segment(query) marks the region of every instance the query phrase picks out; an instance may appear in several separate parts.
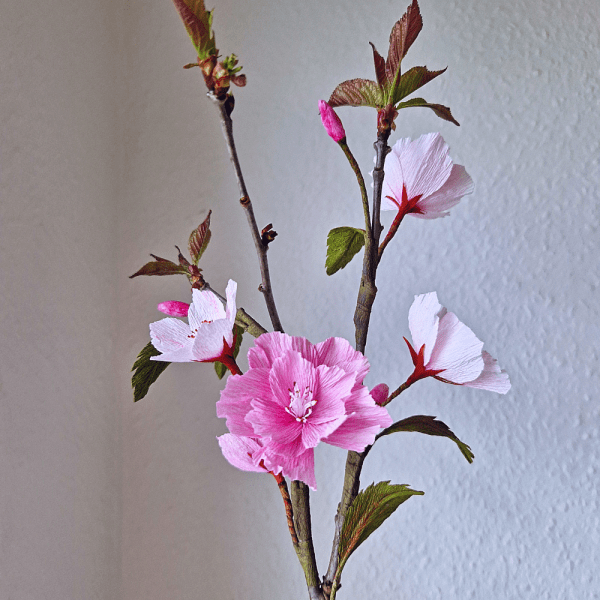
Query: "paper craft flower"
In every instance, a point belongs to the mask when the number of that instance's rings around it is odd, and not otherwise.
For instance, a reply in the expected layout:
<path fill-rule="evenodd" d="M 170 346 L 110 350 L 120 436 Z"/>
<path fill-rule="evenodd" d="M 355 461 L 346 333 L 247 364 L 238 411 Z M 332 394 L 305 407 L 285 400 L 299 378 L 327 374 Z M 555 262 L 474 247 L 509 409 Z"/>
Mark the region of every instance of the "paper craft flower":
<path fill-rule="evenodd" d="M 230 280 L 226 289 L 227 305 L 225 309 L 219 298 L 212 291 L 192 289 L 193 301 L 188 310 L 188 323 L 175 318 L 167 318 L 150 324 L 150 333 L 153 346 L 162 353 L 151 360 L 174 362 L 209 362 L 220 361 L 227 364 L 227 359 L 232 356 L 234 342 L 233 329 L 236 313 L 235 299 L 237 286 L 236 282 Z"/>
<path fill-rule="evenodd" d="M 402 216 L 408 214 L 425 219 L 432 219 L 449 215 L 447 211 L 458 203 L 463 196 L 473 192 L 473 182 L 462 165 L 454 165 L 448 153 L 448 147 L 439 133 L 428 133 L 413 141 L 408 138 L 397 140 L 385 162 L 385 175 L 383 183 L 381 206 L 381 210 L 395 210 L 400 212 Z"/>
<path fill-rule="evenodd" d="M 328 103 L 323 100 L 319 100 L 319 110 L 323 125 L 328 134 L 334 141 L 339 142 L 345 138 L 346 134 L 342 123 L 339 117 Z"/>
<path fill-rule="evenodd" d="M 161 312 L 170 316 L 177 317 L 187 317 L 190 304 L 178 301 L 167 301 L 161 303 L 157 305 L 157 309 Z"/>
<path fill-rule="evenodd" d="M 368 390 L 362 383 L 369 369 L 368 361 L 362 354 L 354 350 L 345 339 L 331 338 L 315 346 L 303 338 L 275 332 L 261 335 L 248 355 L 250 369 L 243 375 L 230 377 L 217 405 L 217 416 L 227 419 L 227 427 L 232 434 L 255 440 L 261 446 L 252 453 L 253 465 L 259 465 L 262 459 L 268 470 L 279 469 L 287 476 L 303 481 L 316 490 L 313 449 L 322 441 L 349 450 L 361 451 L 372 442 L 380 429 L 393 423 L 386 410 L 376 404 Z"/>
<path fill-rule="evenodd" d="M 507 393 L 511 386 L 507 373 L 499 368 L 496 360 L 483 350 L 483 344 L 471 330 L 454 315 L 439 304 L 436 292 L 416 296 L 409 312 L 409 325 L 414 347 L 404 338 L 410 350 L 415 369 L 405 385 L 410 385 L 420 379 L 431 376 L 443 382 L 494 391 L 503 394 Z"/>

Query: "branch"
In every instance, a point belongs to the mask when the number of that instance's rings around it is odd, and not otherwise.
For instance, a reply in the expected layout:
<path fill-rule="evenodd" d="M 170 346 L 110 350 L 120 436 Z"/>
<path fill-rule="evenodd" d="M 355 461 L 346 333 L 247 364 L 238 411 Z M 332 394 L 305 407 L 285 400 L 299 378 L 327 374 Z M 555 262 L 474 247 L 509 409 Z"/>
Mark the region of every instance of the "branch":
<path fill-rule="evenodd" d="M 390 150 L 387 142 L 392 131 L 388 130 L 378 133 L 377 140 L 374 145 L 376 152 L 376 164 L 373 174 L 374 185 L 372 222 L 370 236 L 365 236 L 365 249 L 362 274 L 354 317 L 356 345 L 356 349 L 364 354 L 371 312 L 377 291 L 375 284 L 376 273 L 379 260 L 379 240 L 383 229 L 380 220 L 382 185 L 384 177 L 384 167 L 385 159 Z M 324 590 L 335 595 L 335 588 L 339 587 L 339 574 L 336 575 L 339 562 L 339 549 L 340 537 L 347 511 L 359 492 L 361 471 L 363 463 L 370 449 L 368 446 L 361 454 L 350 450 L 347 458 L 342 496 L 335 519 L 335 531 L 329 565 L 324 580 Z"/>
<path fill-rule="evenodd" d="M 246 214 L 259 260 L 262 281 L 259 290 L 263 293 L 273 327 L 277 331 L 284 332 L 277 312 L 271 286 L 267 255 L 268 245 L 264 243 L 257 225 L 251 201 L 246 188 L 235 145 L 231 118 L 226 106 L 226 100 L 219 100 L 214 93 L 208 92 L 208 96 L 219 109 L 222 130 L 227 144 L 230 157 L 235 172 L 240 194 L 240 203 Z"/>

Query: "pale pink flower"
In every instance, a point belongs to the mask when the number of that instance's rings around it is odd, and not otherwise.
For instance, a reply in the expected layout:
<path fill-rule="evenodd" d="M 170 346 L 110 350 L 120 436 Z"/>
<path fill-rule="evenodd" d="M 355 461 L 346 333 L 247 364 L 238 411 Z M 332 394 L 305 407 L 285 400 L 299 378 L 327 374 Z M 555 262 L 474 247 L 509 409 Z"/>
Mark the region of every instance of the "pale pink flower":
<path fill-rule="evenodd" d="M 227 426 L 232 434 L 258 440 L 262 447 L 253 458 L 280 469 L 285 476 L 300 480 L 315 488 L 313 449 L 322 441 L 349 450 L 362 451 L 367 445 L 372 444 L 377 433 L 392 422 L 386 410 L 376 404 L 368 390 L 362 383 L 369 369 L 368 361 L 362 354 L 354 350 L 345 339 L 331 338 L 315 346 L 303 338 L 275 332 L 261 335 L 248 353 L 249 369 L 244 375 L 230 377 L 217 405 L 217 415 L 227 419 Z"/>
<path fill-rule="evenodd" d="M 163 313 L 173 317 L 187 317 L 190 304 L 178 301 L 167 301 L 158 304 L 157 307 L 158 310 Z"/>
<path fill-rule="evenodd" d="M 150 333 L 153 346 L 162 353 L 151 360 L 174 362 L 188 362 L 192 361 L 205 362 L 221 361 L 226 363 L 227 357 L 231 356 L 234 343 L 233 329 L 236 313 L 235 299 L 237 284 L 230 279 L 226 289 L 227 305 L 225 309 L 220 299 L 212 291 L 192 289 L 193 301 L 188 310 L 188 323 L 175 318 L 167 318 L 150 324 Z"/>
<path fill-rule="evenodd" d="M 432 219 L 449 215 L 447 211 L 458 203 L 463 196 L 473 192 L 473 182 L 462 165 L 454 165 L 448 153 L 448 147 L 439 133 L 428 133 L 413 141 L 408 138 L 401 139 L 396 142 L 386 160 L 381 203 L 381 209 L 399 211 L 402 216 L 408 214 L 425 219 Z"/>
<path fill-rule="evenodd" d="M 346 134 L 342 123 L 339 117 L 331 106 L 325 100 L 319 100 L 319 110 L 323 124 L 328 134 L 334 141 L 339 142 L 345 138 Z"/>
<path fill-rule="evenodd" d="M 503 394 L 507 393 L 511 386 L 507 373 L 499 368 L 496 361 L 486 352 L 482 350 L 483 344 L 468 326 L 459 321 L 455 314 L 449 312 L 439 304 L 436 292 L 416 296 L 409 312 L 409 325 L 414 347 L 405 339 L 411 353 L 415 369 L 405 384 L 410 385 L 420 379 L 430 376 L 444 382 L 494 391 Z"/>

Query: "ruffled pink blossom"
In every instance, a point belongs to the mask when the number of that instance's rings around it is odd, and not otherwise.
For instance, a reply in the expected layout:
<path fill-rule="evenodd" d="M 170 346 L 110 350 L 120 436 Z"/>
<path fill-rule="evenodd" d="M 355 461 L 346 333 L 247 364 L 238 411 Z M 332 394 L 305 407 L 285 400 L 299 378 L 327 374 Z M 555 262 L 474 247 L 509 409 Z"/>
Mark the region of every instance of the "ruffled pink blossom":
<path fill-rule="evenodd" d="M 150 332 L 152 343 L 161 354 L 151 359 L 172 362 L 209 362 L 220 361 L 228 366 L 232 359 L 234 343 L 233 329 L 236 313 L 235 299 L 237 284 L 230 280 L 226 289 L 227 305 L 225 309 L 220 299 L 212 291 L 192 289 L 193 301 L 188 310 L 188 323 L 175 318 L 167 318 L 150 324 Z"/>
<path fill-rule="evenodd" d="M 410 351 L 415 368 L 413 373 L 406 382 L 407 387 L 419 379 L 431 376 L 443 382 L 494 391 L 503 394 L 507 393 L 511 386 L 508 375 L 497 366 L 497 361 L 486 352 L 482 350 L 483 344 L 471 330 L 457 318 L 455 314 L 447 311 L 439 302 L 435 292 L 416 296 L 409 312 L 409 325 L 414 347 L 405 339 Z"/>
<path fill-rule="evenodd" d="M 158 310 L 163 313 L 173 317 L 187 317 L 190 304 L 178 301 L 167 301 L 158 304 L 157 307 Z"/>
<path fill-rule="evenodd" d="M 448 147 L 439 133 L 428 133 L 413 141 L 408 138 L 401 139 L 396 142 L 386 160 L 381 203 L 381 210 L 397 210 L 401 216 L 408 214 L 425 219 L 431 219 L 448 216 L 448 210 L 457 204 L 463 196 L 473 192 L 473 182 L 462 165 L 454 165 L 448 153 Z"/>
<path fill-rule="evenodd" d="M 319 110 L 323 124 L 328 134 L 334 141 L 339 142 L 345 138 L 346 134 L 342 123 L 339 117 L 331 106 L 325 100 L 319 100 Z"/>
<path fill-rule="evenodd" d="M 217 416 L 227 419 L 227 427 L 232 434 L 255 440 L 261 446 L 252 455 L 255 466 L 263 460 L 269 471 L 280 469 L 285 476 L 303 481 L 316 490 L 313 449 L 322 441 L 349 450 L 362 451 L 367 445 L 372 444 L 377 432 L 393 423 L 386 410 L 376 404 L 368 389 L 362 383 L 369 369 L 368 360 L 344 339 L 331 338 L 315 346 L 303 338 L 275 332 L 261 335 L 248 353 L 249 369 L 244 375 L 230 377 L 217 405 Z"/>

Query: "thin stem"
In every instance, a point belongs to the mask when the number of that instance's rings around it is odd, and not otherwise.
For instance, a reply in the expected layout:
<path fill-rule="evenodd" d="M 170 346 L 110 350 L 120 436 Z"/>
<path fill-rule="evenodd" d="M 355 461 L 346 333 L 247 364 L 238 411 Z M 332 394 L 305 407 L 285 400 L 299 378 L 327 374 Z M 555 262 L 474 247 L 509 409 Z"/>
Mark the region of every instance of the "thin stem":
<path fill-rule="evenodd" d="M 263 242 L 260 231 L 257 225 L 251 201 L 247 191 L 236 149 L 233 134 L 232 120 L 225 105 L 225 101 L 217 98 L 214 93 L 208 92 L 208 96 L 215 104 L 219 110 L 222 129 L 227 144 L 231 162 L 233 166 L 238 184 L 240 195 L 240 203 L 246 214 L 259 260 L 262 281 L 259 290 L 263 293 L 273 327 L 277 331 L 283 331 L 276 307 L 272 291 L 267 257 L 268 245 Z"/>
<path fill-rule="evenodd" d="M 388 244 L 395 235 L 396 234 L 405 214 L 400 208 L 397 214 L 392 223 L 382 243 L 380 244 L 378 252 L 378 262 L 380 262 L 383 253 Z"/>
<path fill-rule="evenodd" d="M 369 201 L 367 192 L 363 176 L 359 166 L 355 158 L 350 150 L 345 137 L 338 143 L 344 152 L 356 176 L 360 188 L 364 214 L 365 220 L 365 231 L 367 237 L 371 238 L 371 227 Z"/>
<path fill-rule="evenodd" d="M 294 547 L 298 547 L 298 540 L 295 528 L 293 514 L 293 509 L 287 485 L 286 480 L 282 474 L 274 475 L 274 477 L 277 483 L 283 499 L 288 527 Z"/>
<path fill-rule="evenodd" d="M 410 381 L 410 379 L 404 383 L 400 386 L 391 394 L 383 405 L 384 406 L 388 404 L 403 392 L 411 386 L 414 381 Z"/>
<path fill-rule="evenodd" d="M 308 486 L 302 482 L 294 480 L 291 484 L 291 495 L 293 510 L 295 528 L 298 538 L 298 545 L 294 547 L 304 572 L 310 600 L 325 600 L 320 583 L 312 539 L 312 534 L 309 491 Z"/>

